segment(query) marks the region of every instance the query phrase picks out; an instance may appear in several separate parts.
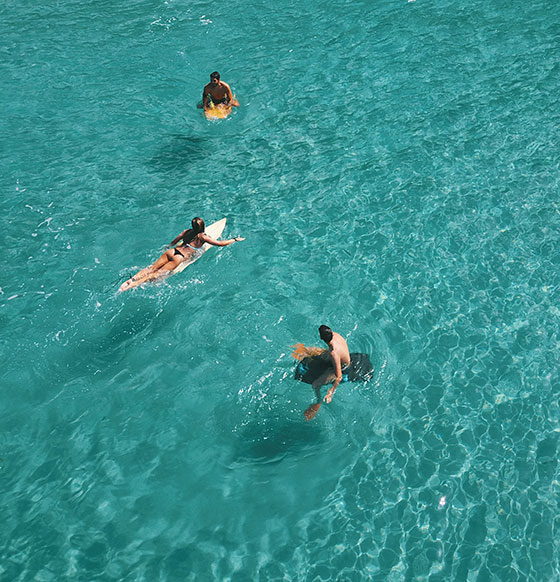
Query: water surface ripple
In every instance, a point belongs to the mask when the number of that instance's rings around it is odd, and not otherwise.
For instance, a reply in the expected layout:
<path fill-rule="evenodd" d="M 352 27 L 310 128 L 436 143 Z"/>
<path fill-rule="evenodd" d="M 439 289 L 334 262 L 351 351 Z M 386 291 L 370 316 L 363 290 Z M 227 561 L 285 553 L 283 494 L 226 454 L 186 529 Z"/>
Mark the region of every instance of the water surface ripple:
<path fill-rule="evenodd" d="M 369 2 L 204 3 L 197 1 L 8 3 L 0 11 L 2 70 L 0 149 L 3 226 L 0 295 L 1 394 L 0 469 L 1 491 L 0 580 L 247 581 L 559 581 L 558 511 L 559 359 L 559 201 L 558 6 L 544 1 L 457 4 L 444 0 Z M 290 345 L 317 343 L 316 327 L 325 322 L 348 337 L 351 350 L 370 354 L 375 372 L 368 383 L 344 385 L 310 424 L 301 413 L 313 401 L 310 387 L 294 382 Z M 228 216 L 226 236 L 243 235 L 247 241 L 211 252 L 176 278 L 119 296 L 118 285 L 150 260 L 198 214 L 209 222 Z M 224 122 L 208 123 L 195 106 L 210 72 L 218 69 L 243 105 Z"/>

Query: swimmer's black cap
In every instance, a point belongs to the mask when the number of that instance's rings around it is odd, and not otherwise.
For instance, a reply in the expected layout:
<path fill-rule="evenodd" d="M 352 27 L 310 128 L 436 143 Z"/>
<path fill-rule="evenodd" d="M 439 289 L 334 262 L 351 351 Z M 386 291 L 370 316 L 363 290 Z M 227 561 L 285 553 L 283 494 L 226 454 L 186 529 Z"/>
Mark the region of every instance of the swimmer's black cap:
<path fill-rule="evenodd" d="M 220 80 L 220 74 L 216 71 L 215 71 L 211 73 L 210 76 L 211 79 L 216 79 Z"/>

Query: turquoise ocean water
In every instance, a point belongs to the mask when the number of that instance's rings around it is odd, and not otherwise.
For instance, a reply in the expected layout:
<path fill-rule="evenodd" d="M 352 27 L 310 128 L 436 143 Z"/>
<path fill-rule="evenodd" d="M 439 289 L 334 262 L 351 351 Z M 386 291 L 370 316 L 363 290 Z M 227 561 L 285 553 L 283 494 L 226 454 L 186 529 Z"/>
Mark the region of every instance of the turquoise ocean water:
<path fill-rule="evenodd" d="M 554 2 L 344 1 L 206 3 L 186 0 L 5 2 L 0 7 L 1 93 L 1 148 L 0 401 L 0 581 L 7 581 L 452 581 L 559 581 L 559 325 L 560 5 Z M 324 322 L 348 338 L 351 351 L 369 352 L 376 371 L 367 384 L 344 384 L 310 424 L 301 413 L 313 401 L 311 387 L 294 381 L 291 344 L 318 345 L 317 326 Z M 227 216 L 226 236 L 245 235 L 246 241 L 210 253 L 168 282 L 117 295 L 118 285 L 147 263 L 198 214 L 209 223 Z M 243 106 L 223 122 L 207 122 L 195 105 L 213 69 L 232 87 Z"/>

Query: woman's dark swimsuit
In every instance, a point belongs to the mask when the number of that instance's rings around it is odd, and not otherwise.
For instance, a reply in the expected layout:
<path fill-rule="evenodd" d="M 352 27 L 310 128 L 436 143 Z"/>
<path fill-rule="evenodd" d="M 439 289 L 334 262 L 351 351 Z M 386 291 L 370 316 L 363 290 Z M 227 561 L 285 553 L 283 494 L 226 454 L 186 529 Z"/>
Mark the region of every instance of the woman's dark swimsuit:
<path fill-rule="evenodd" d="M 172 256 L 180 255 L 181 257 L 186 258 L 184 254 L 176 247 L 174 249 L 174 255 Z M 185 245 L 196 252 L 201 252 L 201 247 L 196 247 L 189 245 L 191 244 L 186 243 Z"/>

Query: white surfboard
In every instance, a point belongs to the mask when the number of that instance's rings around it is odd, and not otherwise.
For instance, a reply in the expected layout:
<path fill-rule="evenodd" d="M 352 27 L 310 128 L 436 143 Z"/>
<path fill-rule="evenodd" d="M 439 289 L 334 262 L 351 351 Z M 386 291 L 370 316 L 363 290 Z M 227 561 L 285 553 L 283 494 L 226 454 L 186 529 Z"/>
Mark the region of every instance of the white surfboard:
<path fill-rule="evenodd" d="M 134 281 L 134 277 L 128 280 L 120 286 L 119 291 L 125 291 L 131 289 L 149 282 L 155 282 L 167 277 L 183 271 L 187 267 L 197 260 L 209 249 L 213 246 L 207 243 L 204 243 L 200 250 L 194 253 L 191 259 L 184 261 L 173 270 L 160 277 L 155 278 L 148 281 Z M 227 219 L 224 218 L 206 227 L 204 233 L 214 239 L 219 239 L 225 227 Z"/>

